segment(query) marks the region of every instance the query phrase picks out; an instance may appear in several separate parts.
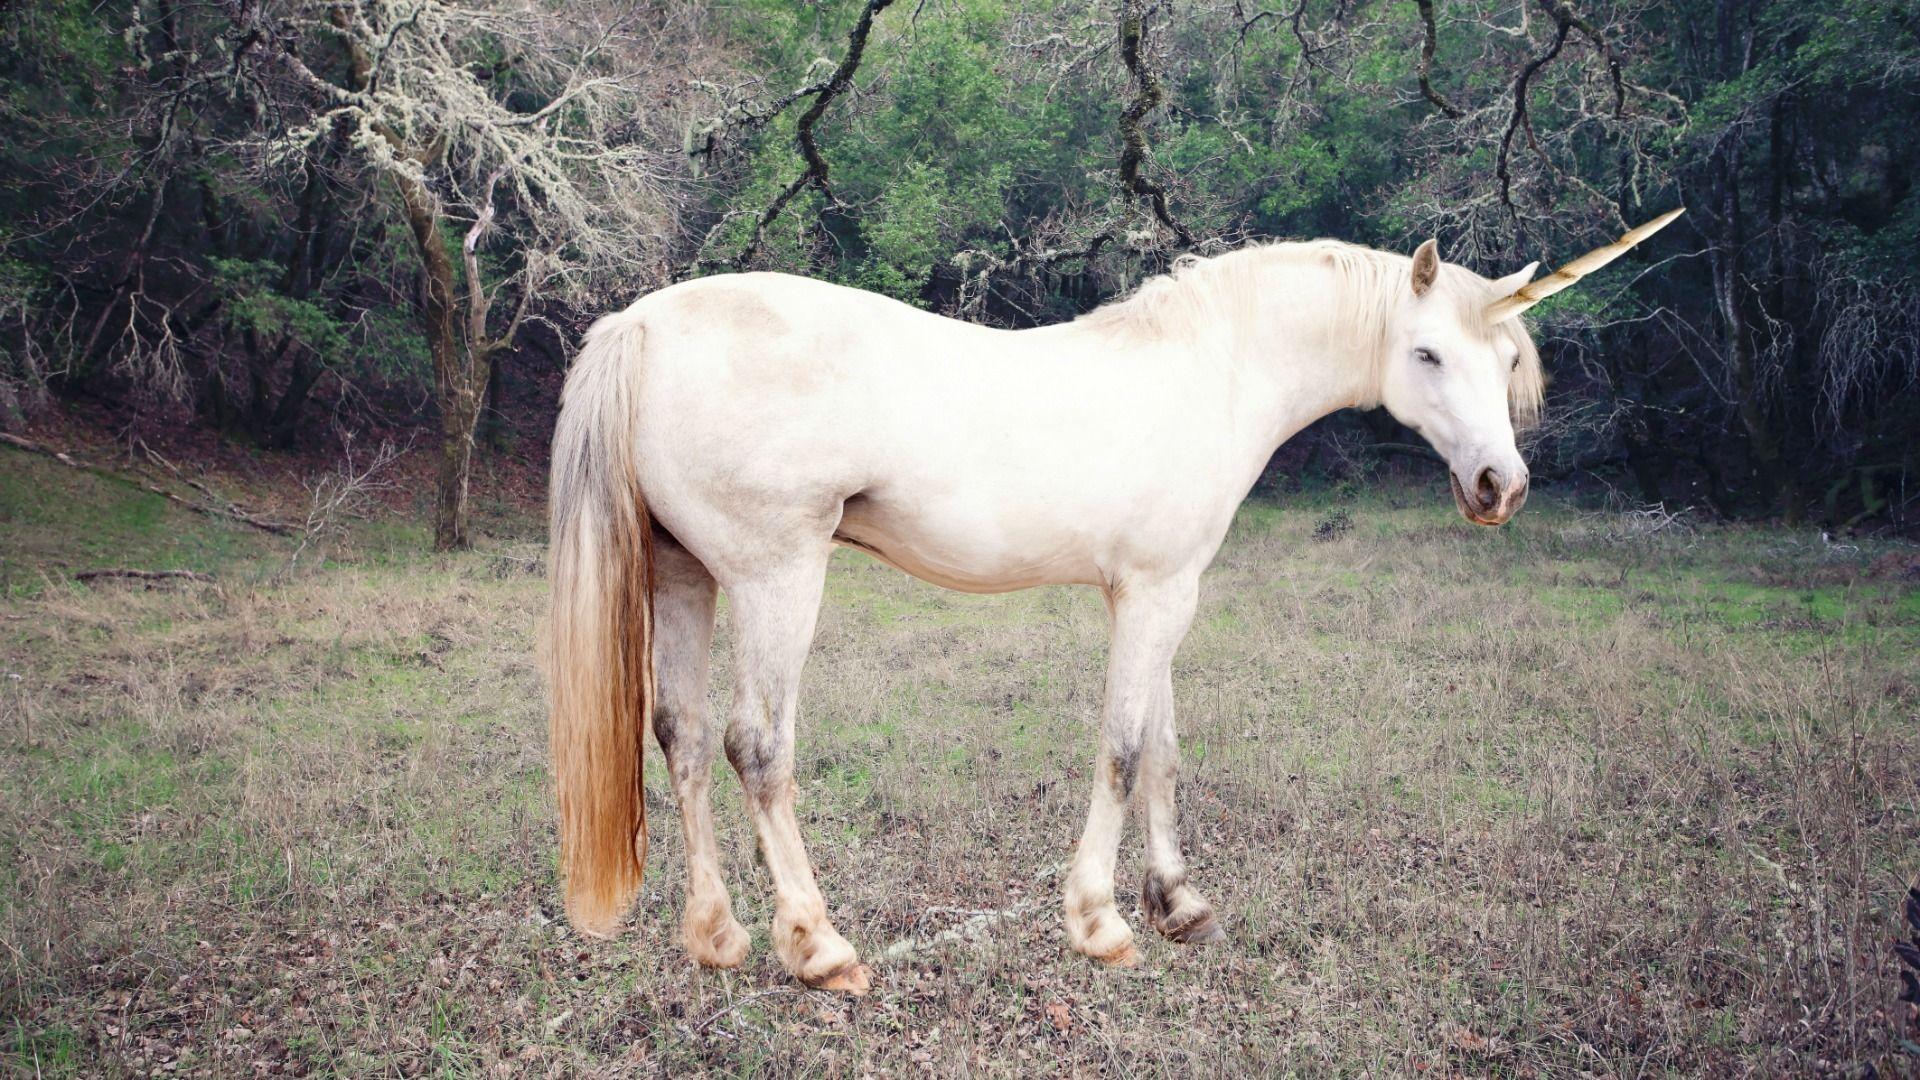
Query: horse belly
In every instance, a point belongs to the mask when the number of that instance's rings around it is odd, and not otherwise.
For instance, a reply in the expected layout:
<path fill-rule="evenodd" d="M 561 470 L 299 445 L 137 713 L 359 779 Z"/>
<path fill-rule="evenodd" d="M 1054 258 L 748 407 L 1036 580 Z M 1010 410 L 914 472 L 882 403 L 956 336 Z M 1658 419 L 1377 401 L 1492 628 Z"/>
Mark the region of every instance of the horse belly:
<path fill-rule="evenodd" d="M 1002 516 L 955 505 L 916 505 L 863 494 L 848 499 L 834 541 L 865 552 L 894 567 L 930 583 L 963 592 L 996 593 L 1049 584 L 1099 584 L 1101 577 L 1089 544 L 1067 530 L 1049 527 L 1044 521 L 1030 520 L 1010 528 Z"/>

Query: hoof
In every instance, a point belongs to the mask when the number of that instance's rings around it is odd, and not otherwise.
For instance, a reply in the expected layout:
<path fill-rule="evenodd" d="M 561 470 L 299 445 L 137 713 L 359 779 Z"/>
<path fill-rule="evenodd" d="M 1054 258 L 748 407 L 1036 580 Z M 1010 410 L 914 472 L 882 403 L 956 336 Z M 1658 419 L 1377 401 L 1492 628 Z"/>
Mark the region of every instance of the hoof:
<path fill-rule="evenodd" d="M 1171 941 L 1182 944 L 1205 944 L 1225 940 L 1225 931 L 1210 911 L 1205 911 L 1199 917 L 1180 925 L 1156 925 L 1156 929 Z"/>
<path fill-rule="evenodd" d="M 705 967 L 723 969 L 736 968 L 744 962 L 749 950 L 750 938 L 747 932 L 728 912 L 720 920 L 688 921 L 683 928 L 684 943 L 689 953 L 696 962 Z"/>
<path fill-rule="evenodd" d="M 1131 967 L 1137 965 L 1139 958 L 1134 945 L 1132 931 L 1111 904 L 1079 919 L 1069 916 L 1068 923 L 1069 940 L 1075 950 L 1105 965 L 1115 967 Z"/>
<path fill-rule="evenodd" d="M 856 950 L 832 926 L 816 906 L 812 911 L 804 907 L 776 914 L 773 930 L 775 949 L 786 969 L 807 986 L 859 995 L 865 993 L 869 985 L 869 971 L 858 962 Z"/>
<path fill-rule="evenodd" d="M 1184 873 L 1169 881 L 1150 871 L 1142 889 L 1142 907 L 1157 931 L 1170 940 L 1182 944 L 1199 944 L 1224 940 L 1225 934 L 1209 904 L 1185 882 Z"/>
<path fill-rule="evenodd" d="M 871 983 L 871 971 L 866 965 L 856 962 L 844 966 L 818 979 L 805 981 L 810 987 L 820 990 L 841 993 L 856 997 L 863 996 L 868 993 Z"/>

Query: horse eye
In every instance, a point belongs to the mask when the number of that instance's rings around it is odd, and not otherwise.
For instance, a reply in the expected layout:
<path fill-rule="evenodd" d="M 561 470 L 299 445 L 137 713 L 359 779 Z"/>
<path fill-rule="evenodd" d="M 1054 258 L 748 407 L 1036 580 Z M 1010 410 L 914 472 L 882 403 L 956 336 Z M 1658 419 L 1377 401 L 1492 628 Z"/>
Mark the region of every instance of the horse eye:
<path fill-rule="evenodd" d="M 1434 352 L 1426 348 L 1417 348 L 1414 353 L 1415 359 L 1420 362 L 1437 368 L 1441 366 L 1441 360 Z"/>
<path fill-rule="evenodd" d="M 1518 373 L 1517 371 L 1520 361 L 1519 357 L 1516 356 L 1512 361 L 1510 371 Z"/>

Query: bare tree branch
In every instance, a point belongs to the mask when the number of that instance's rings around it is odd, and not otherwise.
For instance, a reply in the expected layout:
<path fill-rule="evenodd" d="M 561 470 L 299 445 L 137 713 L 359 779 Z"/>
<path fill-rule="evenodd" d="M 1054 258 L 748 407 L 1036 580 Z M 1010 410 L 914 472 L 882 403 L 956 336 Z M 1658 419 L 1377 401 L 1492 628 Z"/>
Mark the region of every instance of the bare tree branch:
<path fill-rule="evenodd" d="M 1145 55 L 1147 20 L 1153 8 L 1142 9 L 1140 0 L 1122 0 L 1118 18 L 1117 37 L 1124 65 L 1134 85 L 1135 94 L 1122 111 L 1119 123 L 1122 145 L 1118 168 L 1118 186 L 1124 200 L 1146 199 L 1156 223 L 1174 234 L 1181 248 L 1191 249 L 1200 243 L 1188 227 L 1172 213 L 1165 188 L 1142 173 L 1149 157 L 1145 120 L 1164 100 L 1164 92 Z M 1123 235 L 1118 222 L 1109 222 L 1074 247 L 1032 245 L 1024 247 L 1018 237 L 1012 239 L 1013 254 L 1006 259 L 978 248 L 960 253 L 955 261 L 963 276 L 957 310 L 963 313 L 975 309 L 984 298 L 994 275 L 1014 276 L 1035 274 L 1069 262 L 1090 262 Z M 1242 33 L 1265 17 L 1288 17 L 1296 22 L 1304 8 L 1303 2 L 1289 15 L 1266 11 L 1243 22 Z"/>
<path fill-rule="evenodd" d="M 1182 247 L 1192 247 L 1195 242 L 1193 235 L 1170 211 L 1164 187 L 1142 174 L 1141 169 L 1147 157 L 1147 142 L 1143 125 L 1145 118 L 1162 103 L 1164 96 L 1157 77 L 1143 58 L 1150 9 L 1141 10 L 1140 0 L 1122 0 L 1119 31 L 1121 56 L 1136 85 L 1136 94 L 1122 114 L 1120 124 L 1123 146 L 1119 166 L 1120 184 L 1130 195 L 1147 198 L 1157 220 L 1176 235 Z"/>
<path fill-rule="evenodd" d="M 771 109 L 746 121 L 749 127 L 762 127 L 783 109 L 809 94 L 815 99 L 797 122 L 796 143 L 805 164 L 802 172 L 787 184 L 757 216 L 750 236 L 738 252 L 726 259 L 697 259 L 673 275 L 676 281 L 698 272 L 721 267 L 740 270 L 761 248 L 765 231 L 799 193 L 809 187 L 817 189 L 832 207 L 840 204 L 831 187 L 829 165 L 819 150 L 814 129 L 832 102 L 849 88 L 864 54 L 876 15 L 891 5 L 894 0 L 868 0 L 849 36 L 848 50 L 829 78 L 786 95 Z M 715 226 L 715 232 L 729 220 L 725 218 Z"/>
<path fill-rule="evenodd" d="M 1604 56 L 1615 95 L 1615 106 L 1614 115 L 1616 119 L 1624 117 L 1626 105 L 1626 87 L 1621 62 L 1609 40 L 1589 21 L 1581 16 L 1564 0 L 1541 0 L 1541 6 L 1563 28 L 1570 26 L 1580 31 Z"/>
<path fill-rule="evenodd" d="M 1417 0 L 1424 31 L 1420 60 L 1417 68 L 1419 85 L 1425 97 L 1448 117 L 1457 119 L 1464 115 L 1463 111 L 1446 98 L 1433 86 L 1430 75 L 1436 48 L 1437 33 L 1433 0 Z"/>
<path fill-rule="evenodd" d="M 0 432 L 0 443 L 23 451 L 45 455 L 71 468 L 131 484 L 193 512 L 212 517 L 234 520 L 260 530 L 285 536 L 292 531 L 292 525 L 259 517 L 228 500 L 221 500 L 225 505 L 211 505 L 191 500 L 142 478 L 83 463 L 69 454 L 18 436 Z M 213 497 L 203 486 L 195 485 L 202 491 Z"/>
<path fill-rule="evenodd" d="M 1552 45 L 1546 51 L 1525 65 L 1514 81 L 1512 112 L 1502 138 L 1497 158 L 1496 175 L 1499 181 L 1501 202 L 1518 221 L 1518 212 L 1512 201 L 1511 190 L 1510 151 L 1515 134 L 1528 119 L 1528 89 L 1531 81 L 1539 71 L 1558 56 L 1573 25 L 1570 21 L 1557 21 L 1556 33 Z"/>

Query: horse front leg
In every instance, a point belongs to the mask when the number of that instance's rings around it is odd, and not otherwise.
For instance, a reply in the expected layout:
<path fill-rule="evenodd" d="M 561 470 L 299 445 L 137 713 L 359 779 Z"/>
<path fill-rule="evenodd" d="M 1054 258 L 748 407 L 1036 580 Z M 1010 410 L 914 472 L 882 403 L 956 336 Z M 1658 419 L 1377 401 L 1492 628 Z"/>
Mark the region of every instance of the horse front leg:
<path fill-rule="evenodd" d="M 1066 881 L 1064 893 L 1065 919 L 1070 943 L 1079 952 L 1111 965 L 1129 965 L 1137 961 L 1132 932 L 1117 910 L 1114 895 L 1115 862 L 1127 806 L 1141 780 L 1143 763 L 1164 733 L 1172 738 L 1171 660 L 1190 623 L 1197 598 L 1197 575 L 1172 579 L 1150 582 L 1123 580 L 1109 588 L 1107 596 L 1112 619 L 1112 639 L 1098 755 L 1088 820 Z M 1171 786 L 1167 786 L 1167 803 L 1171 805 Z"/>
<path fill-rule="evenodd" d="M 1179 841 L 1175 789 L 1179 750 L 1171 707 L 1149 719 L 1144 741 L 1138 792 L 1146 821 L 1146 866 L 1141 895 L 1142 909 L 1157 931 L 1174 942 L 1194 944 L 1221 940 L 1225 936 L 1209 904 L 1190 884 Z"/>
<path fill-rule="evenodd" d="M 736 676 L 732 717 L 725 738 L 726 752 L 740 778 L 775 891 L 773 945 L 787 971 L 814 988 L 865 994 L 870 975 L 853 948 L 831 925 L 795 817 L 794 742 L 801 671 L 811 642 L 823 590 L 826 556 L 824 550 L 817 561 L 807 560 L 761 578 L 727 586 L 736 635 L 735 652 Z"/>

